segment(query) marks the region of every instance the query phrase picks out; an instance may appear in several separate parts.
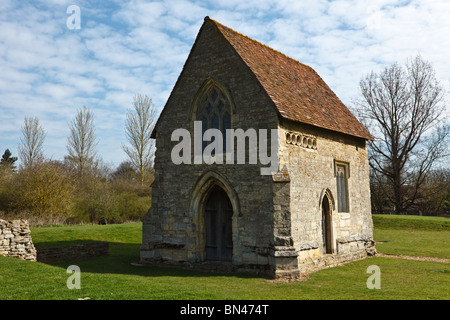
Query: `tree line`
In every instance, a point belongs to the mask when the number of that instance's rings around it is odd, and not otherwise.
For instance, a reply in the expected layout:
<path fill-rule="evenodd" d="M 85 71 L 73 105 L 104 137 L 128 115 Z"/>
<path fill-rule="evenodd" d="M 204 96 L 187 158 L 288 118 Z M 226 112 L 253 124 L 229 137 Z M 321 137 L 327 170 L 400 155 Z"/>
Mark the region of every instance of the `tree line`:
<path fill-rule="evenodd" d="M 0 161 L 0 213 L 5 216 L 21 216 L 38 221 L 60 223 L 114 223 L 141 219 L 151 204 L 150 184 L 153 178 L 153 162 L 155 147 L 150 137 L 156 120 L 156 113 L 151 100 L 148 96 L 136 95 L 133 101 L 133 108 L 128 111 L 125 123 L 125 131 L 128 145 L 121 146 L 129 159 L 113 170 L 104 165 L 97 155 L 93 112 L 85 107 L 77 111 L 75 118 L 69 124 L 70 133 L 67 139 L 67 156 L 61 161 L 46 159 L 43 150 L 46 133 L 37 118 L 25 118 L 22 130 L 22 138 L 18 150 L 20 156 L 15 158 L 7 148 Z M 402 65 L 395 63 L 378 73 L 372 72 L 360 80 L 361 97 L 351 109 L 375 139 L 368 142 L 372 212 L 377 213 L 389 212 L 399 214 L 417 213 L 422 214 L 448 214 L 450 209 L 449 123 L 445 116 L 445 90 L 437 79 L 432 65 L 419 55 Z M 15 163 L 19 157 L 22 164 L 17 169 Z"/>
<path fill-rule="evenodd" d="M 154 142 L 150 138 L 156 119 L 157 114 L 151 99 L 145 95 L 134 95 L 132 108 L 127 111 L 125 123 L 125 132 L 128 144 L 121 146 L 129 159 L 119 164 L 117 168 L 111 168 L 103 162 L 97 151 L 97 142 L 93 111 L 85 106 L 77 110 L 75 117 L 69 124 L 69 133 L 66 144 L 67 154 L 62 161 L 49 159 L 44 155 L 44 144 L 47 133 L 36 117 L 25 117 L 21 130 L 22 135 L 18 148 L 18 157 L 14 157 L 7 148 L 0 160 L 0 217 L 7 219 L 25 218 L 33 225 L 89 223 L 121 223 L 127 221 L 140 221 L 151 205 L 151 190 L 150 185 L 153 179 Z M 21 164 L 16 164 L 20 158 Z"/>

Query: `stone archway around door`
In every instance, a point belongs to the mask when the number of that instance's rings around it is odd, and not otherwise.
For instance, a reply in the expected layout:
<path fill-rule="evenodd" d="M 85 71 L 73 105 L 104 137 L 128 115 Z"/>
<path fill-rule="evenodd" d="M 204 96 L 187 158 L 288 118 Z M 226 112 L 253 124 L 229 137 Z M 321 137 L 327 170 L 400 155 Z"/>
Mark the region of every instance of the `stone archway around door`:
<path fill-rule="evenodd" d="M 237 242 L 237 220 L 240 215 L 240 209 L 238 196 L 231 184 L 223 175 L 218 172 L 210 170 L 206 172 L 197 180 L 191 193 L 189 215 L 191 216 L 196 234 L 196 241 L 191 247 L 190 256 L 197 262 L 203 262 L 207 260 L 213 260 L 214 254 L 211 257 L 207 252 L 207 233 L 206 224 L 207 210 L 219 211 L 228 210 L 228 214 L 222 213 L 224 219 L 228 221 L 226 225 L 226 233 L 222 232 L 226 238 L 225 243 L 230 247 L 230 230 L 231 232 L 231 243 Z M 219 259 L 223 261 L 231 261 L 233 256 L 234 247 L 231 248 L 231 258 L 229 252 L 225 256 Z M 222 204 L 207 203 L 213 195 Z M 230 227 L 229 217 L 225 219 L 226 215 L 231 216 L 231 225 Z M 221 195 L 215 195 L 215 190 L 219 190 Z M 218 233 L 216 229 L 215 234 L 217 237 Z M 221 210 L 217 206 L 223 207 Z M 228 252 L 224 248 L 223 252 Z"/>

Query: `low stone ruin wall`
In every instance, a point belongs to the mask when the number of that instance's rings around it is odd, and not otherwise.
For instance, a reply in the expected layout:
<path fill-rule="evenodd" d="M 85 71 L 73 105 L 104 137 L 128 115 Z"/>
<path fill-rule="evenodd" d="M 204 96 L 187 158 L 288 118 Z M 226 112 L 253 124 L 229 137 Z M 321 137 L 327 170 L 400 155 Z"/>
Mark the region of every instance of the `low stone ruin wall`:
<path fill-rule="evenodd" d="M 86 258 L 103 256 L 107 256 L 109 251 L 109 246 L 108 242 L 94 242 L 90 243 L 87 243 L 68 246 L 39 248 L 37 254 L 37 262 L 53 262 L 69 260 L 77 260 Z"/>
<path fill-rule="evenodd" d="M 29 225 L 26 220 L 16 220 L 8 221 L 0 219 L 0 255 L 19 258 L 25 260 L 43 262 L 51 262 L 69 260 L 75 260 L 92 257 L 105 256 L 109 254 L 109 244 L 106 242 L 94 242 L 67 246 L 42 248 L 36 249 L 32 241 Z"/>
<path fill-rule="evenodd" d="M 25 220 L 17 220 L 7 221 L 0 219 L 0 255 L 7 256 L 16 257 L 25 260 L 36 261 L 36 250 L 33 244 L 31 236 L 31 232 L 29 228 L 28 222 Z"/>

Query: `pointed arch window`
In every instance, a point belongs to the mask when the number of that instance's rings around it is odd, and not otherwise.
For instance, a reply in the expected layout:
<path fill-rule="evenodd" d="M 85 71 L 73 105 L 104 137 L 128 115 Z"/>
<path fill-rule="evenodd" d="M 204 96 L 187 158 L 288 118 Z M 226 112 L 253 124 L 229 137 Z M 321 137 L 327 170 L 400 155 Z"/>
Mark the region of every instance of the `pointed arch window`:
<path fill-rule="evenodd" d="M 215 128 L 222 132 L 223 140 L 223 152 L 225 152 L 225 147 L 227 143 L 226 138 L 226 130 L 231 128 L 231 107 L 229 101 L 221 90 L 213 84 L 203 95 L 200 100 L 200 103 L 197 110 L 197 115 L 196 117 L 198 121 L 202 121 L 202 136 L 207 129 Z M 202 150 L 204 150 L 206 146 L 211 142 L 203 141 L 203 146 Z"/>
<path fill-rule="evenodd" d="M 338 212 L 349 212 L 349 205 L 348 188 L 349 168 L 349 164 L 347 163 L 335 161 L 335 172 L 336 180 L 337 192 Z"/>

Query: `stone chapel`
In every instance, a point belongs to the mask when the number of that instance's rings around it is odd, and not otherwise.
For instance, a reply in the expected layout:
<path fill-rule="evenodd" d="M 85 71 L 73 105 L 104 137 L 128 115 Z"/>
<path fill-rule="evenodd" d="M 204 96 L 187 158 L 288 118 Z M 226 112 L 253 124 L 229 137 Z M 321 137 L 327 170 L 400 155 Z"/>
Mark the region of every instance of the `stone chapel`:
<path fill-rule="evenodd" d="M 226 268 L 233 271 L 255 272 L 273 277 L 291 277 L 366 257 L 375 254 L 369 183 L 369 166 L 366 142 L 373 138 L 313 69 L 267 46 L 206 17 L 183 68 L 156 124 L 152 137 L 156 140 L 155 179 L 152 185 L 152 206 L 143 220 L 143 235 L 140 257 L 142 263 L 167 263 L 202 268 Z M 212 127 L 224 133 L 228 129 L 256 130 L 266 129 L 278 132 L 275 146 L 269 143 L 267 153 L 274 153 L 278 159 L 276 169 L 270 174 L 261 174 L 261 168 L 269 165 L 249 161 L 254 150 L 248 148 L 244 162 L 227 163 L 199 161 L 174 163 L 172 153 L 179 140 L 173 138 L 173 131 L 182 128 L 194 135 L 195 123 L 202 124 L 202 134 Z M 194 159 L 194 141 L 188 157 Z M 246 142 L 250 145 L 250 137 L 244 137 Z M 205 140 L 201 146 L 205 151 Z"/>

